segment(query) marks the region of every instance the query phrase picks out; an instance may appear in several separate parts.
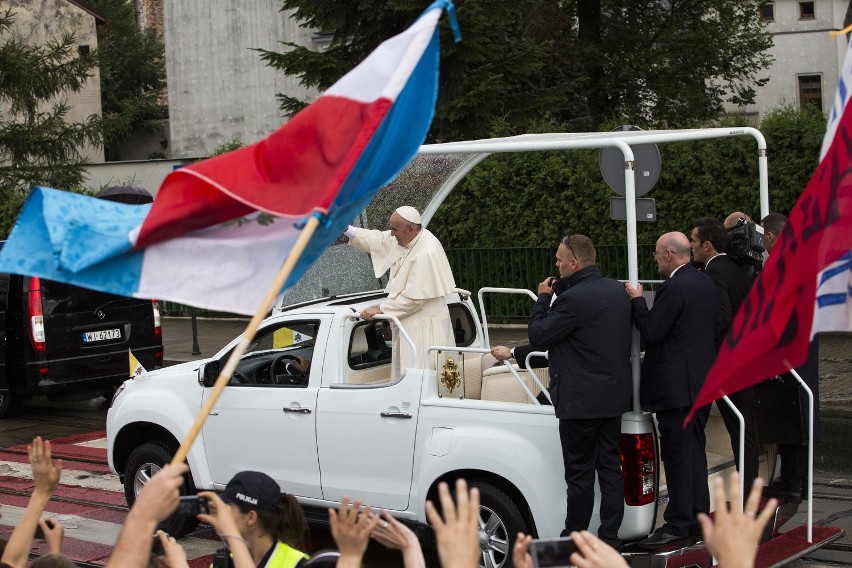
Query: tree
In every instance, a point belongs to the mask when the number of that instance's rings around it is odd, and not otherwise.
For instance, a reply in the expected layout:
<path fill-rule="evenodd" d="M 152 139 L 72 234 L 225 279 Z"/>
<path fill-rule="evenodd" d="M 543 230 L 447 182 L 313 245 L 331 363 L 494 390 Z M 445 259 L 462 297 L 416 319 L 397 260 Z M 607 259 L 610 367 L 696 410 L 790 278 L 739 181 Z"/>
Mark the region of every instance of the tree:
<path fill-rule="evenodd" d="M 455 45 L 446 19 L 441 22 L 442 59 L 437 110 L 429 138 L 433 142 L 486 136 L 495 120 L 507 125 L 513 133 L 523 131 L 530 122 L 548 116 L 564 122 L 571 121 L 575 129 L 590 128 L 571 49 L 573 13 L 569 4 L 556 0 L 473 0 L 457 2 L 457 15 L 464 40 Z M 418 17 L 424 6 L 423 0 L 283 0 L 283 10 L 292 10 L 302 26 L 334 35 L 328 48 L 318 52 L 290 42 L 281 42 L 290 50 L 284 53 L 260 50 L 262 59 L 289 75 L 299 76 L 301 85 L 323 91 L 363 59 L 382 41 L 402 31 Z M 306 102 L 284 94 L 278 94 L 282 109 L 290 116 L 303 107 Z"/>
<path fill-rule="evenodd" d="M 129 137 L 133 130 L 144 125 L 147 120 L 168 118 L 168 109 L 164 94 L 166 83 L 164 44 L 154 28 L 141 30 L 137 24 L 134 1 L 130 0 L 87 0 L 86 4 L 105 18 L 106 24 L 98 29 L 98 57 L 100 72 L 105 154 L 108 161 L 118 159 L 117 147 Z"/>
<path fill-rule="evenodd" d="M 441 141 L 485 137 L 498 121 L 512 133 L 526 132 L 534 123 L 548 120 L 563 124 L 570 131 L 593 130 L 608 120 L 644 125 L 684 126 L 712 118 L 722 111 L 723 103 L 746 104 L 754 101 L 754 88 L 767 82 L 760 74 L 772 60 L 766 53 L 773 42 L 760 23 L 757 0 L 457 0 L 457 13 L 464 40 L 458 46 L 451 41 L 448 27 L 442 22 L 442 56 L 439 101 L 429 141 Z M 300 79 L 302 86 L 324 90 L 366 56 L 381 41 L 404 29 L 421 12 L 424 2 L 411 0 L 282 0 L 283 9 L 293 11 L 302 26 L 334 35 L 331 43 L 325 51 L 314 51 L 294 43 L 282 42 L 290 50 L 284 53 L 260 50 L 266 63 Z M 290 116 L 306 103 L 280 93 L 281 108 Z"/>
<path fill-rule="evenodd" d="M 15 35 L 13 28 L 14 16 L 12 9 L 8 7 L 0 16 L 0 214 L 0 234 L 7 234 L 17 214 L 20 204 L 31 188 L 40 185 L 69 189 L 80 187 L 84 179 L 82 146 L 100 143 L 100 120 L 94 114 L 78 122 L 68 121 L 69 106 L 63 97 L 66 93 L 79 91 L 90 76 L 96 63 L 94 54 L 82 56 L 77 55 L 77 41 L 73 32 L 68 31 L 42 45 L 28 45 Z"/>
<path fill-rule="evenodd" d="M 590 111 L 596 123 L 608 118 L 620 123 L 626 122 L 681 127 L 716 117 L 722 111 L 724 102 L 743 105 L 755 102 L 755 87 L 765 85 L 769 78 L 760 76 L 773 60 L 767 53 L 772 46 L 772 38 L 764 29 L 759 17 L 759 1 L 752 0 L 576 0 L 578 5 L 579 30 L 577 43 L 587 83 Z"/>

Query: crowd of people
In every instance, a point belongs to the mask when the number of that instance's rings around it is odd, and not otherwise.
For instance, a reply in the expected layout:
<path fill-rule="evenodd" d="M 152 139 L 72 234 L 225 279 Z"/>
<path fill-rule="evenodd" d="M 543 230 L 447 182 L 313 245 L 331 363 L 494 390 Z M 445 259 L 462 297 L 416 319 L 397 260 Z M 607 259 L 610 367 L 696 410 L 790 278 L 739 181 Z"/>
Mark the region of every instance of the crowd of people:
<path fill-rule="evenodd" d="M 213 526 L 224 546 L 219 565 L 237 568 L 306 568 L 317 567 L 360 568 L 370 540 L 400 551 L 405 568 L 425 568 L 426 562 L 416 533 L 385 511 L 374 511 L 370 506 L 344 496 L 339 508 L 328 510 L 331 532 L 338 550 L 309 555 L 303 551 L 307 525 L 293 496 L 282 494 L 276 482 L 261 472 L 246 471 L 236 474 L 222 493 L 200 492 L 197 496 L 207 500 L 207 512 L 199 514 L 199 519 Z M 176 510 L 180 502 L 180 489 L 189 470 L 187 465 L 165 465 L 143 488 L 129 512 L 108 561 L 107 568 L 188 568 L 187 556 L 179 542 L 156 527 Z M 28 563 L 37 527 L 41 527 L 49 552 L 30 563 L 33 568 L 74 568 L 74 562 L 62 554 L 63 526 L 57 519 L 42 516 L 60 480 L 62 461 L 52 459 L 50 443 L 37 436 L 28 451 L 35 486 L 26 510 L 7 542 L 0 541 L 0 568 L 24 568 Z M 736 473 L 730 483 L 730 509 L 721 479 L 714 484 L 715 518 L 699 517 L 707 546 L 722 568 L 752 567 L 760 536 L 774 509 L 774 499 L 758 514 L 762 482 L 757 478 L 743 510 Z M 447 483 L 438 486 L 438 504 L 426 501 L 426 514 L 434 533 L 440 565 L 445 568 L 477 568 L 481 561 L 479 492 L 459 478 L 453 495 Z M 579 550 L 570 556 L 570 562 L 581 568 L 619 568 L 627 565 L 618 551 L 587 531 L 570 533 Z M 515 568 L 533 568 L 529 549 L 532 538 L 519 532 L 512 553 Z M 159 553 L 152 554 L 154 538 L 161 544 Z"/>

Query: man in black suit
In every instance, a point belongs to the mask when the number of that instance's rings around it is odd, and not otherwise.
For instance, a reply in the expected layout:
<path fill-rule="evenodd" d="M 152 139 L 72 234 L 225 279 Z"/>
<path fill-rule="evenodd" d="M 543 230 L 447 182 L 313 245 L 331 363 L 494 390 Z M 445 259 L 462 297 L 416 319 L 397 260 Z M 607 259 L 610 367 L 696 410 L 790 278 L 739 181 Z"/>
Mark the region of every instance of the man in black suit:
<path fill-rule="evenodd" d="M 596 262 L 596 251 L 590 239 L 582 235 L 570 235 L 563 239 L 556 253 L 556 262 L 560 275 L 560 279 L 547 278 L 539 286 L 539 296 L 530 316 L 529 331 L 530 344 L 548 351 L 550 374 L 549 390 L 559 424 L 567 491 L 567 513 L 564 534 L 587 529 L 593 512 L 595 473 L 597 472 L 601 496 L 599 538 L 614 547 L 621 545 L 618 535 L 624 511 L 624 489 L 619 450 L 622 414 L 629 410 L 632 391 L 630 357 L 632 331 L 629 300 L 620 283 L 602 276 Z M 553 292 L 558 292 L 556 299 L 551 302 Z"/>
<path fill-rule="evenodd" d="M 682 425 L 703 384 L 716 355 L 715 347 L 719 316 L 718 291 L 708 276 L 697 271 L 690 263 L 690 245 L 684 233 L 666 233 L 658 239 L 654 253 L 661 274 L 669 278 L 657 289 L 653 307 L 650 311 L 642 294 L 642 286 L 624 285 L 631 299 L 633 318 L 646 347 L 642 368 L 640 402 L 644 411 L 655 412 L 661 438 L 661 451 L 666 473 L 669 501 L 664 514 L 665 524 L 648 538 L 640 542 L 640 546 L 650 550 L 675 544 L 702 533 L 696 514 L 709 512 L 710 502 L 707 481 L 707 466 L 704 429 L 709 413 L 708 406 L 700 409 L 685 429 Z"/>
<path fill-rule="evenodd" d="M 708 216 L 694 221 L 690 239 L 690 244 L 694 260 L 705 267 L 703 271 L 712 279 L 718 290 L 721 313 L 721 330 L 716 344 L 717 352 L 730 327 L 737 312 L 748 294 L 753 280 L 744 267 L 735 262 L 724 253 L 726 242 L 727 232 L 722 224 Z M 730 438 L 737 468 L 744 480 L 745 492 L 744 499 L 746 499 L 754 480 L 758 475 L 759 457 L 759 445 L 756 439 L 753 410 L 753 388 L 747 388 L 727 396 L 743 416 L 745 424 L 745 433 L 744 464 L 739 464 L 739 419 L 725 401 L 719 400 L 717 404 Z"/>

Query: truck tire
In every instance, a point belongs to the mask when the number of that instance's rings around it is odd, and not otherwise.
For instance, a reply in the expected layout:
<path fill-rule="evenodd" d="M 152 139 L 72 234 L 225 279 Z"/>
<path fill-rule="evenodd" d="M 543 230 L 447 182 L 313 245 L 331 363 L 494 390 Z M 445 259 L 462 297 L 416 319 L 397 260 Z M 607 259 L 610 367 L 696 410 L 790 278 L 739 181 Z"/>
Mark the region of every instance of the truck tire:
<path fill-rule="evenodd" d="M 150 478 L 165 465 L 170 463 L 175 451 L 174 449 L 164 444 L 155 442 L 142 444 L 133 451 L 128 458 L 124 473 L 124 483 L 125 495 L 128 505 L 132 507 L 138 494 Z M 172 515 L 160 523 L 158 528 L 175 537 L 184 536 L 192 532 L 199 525 L 199 520 L 195 518 L 183 518 Z M 180 491 L 180 495 L 188 495 L 197 493 L 191 478 L 188 474 Z"/>
<path fill-rule="evenodd" d="M 15 410 L 16 404 L 16 399 L 9 390 L 0 390 L 0 418 L 4 418 L 8 416 Z"/>
<path fill-rule="evenodd" d="M 523 532 L 528 535 L 532 532 L 520 509 L 506 493 L 492 485 L 484 482 L 470 481 L 469 486 L 478 488 L 480 495 L 480 545 L 482 553 L 480 561 L 480 568 L 510 568 L 512 564 L 512 552 L 517 532 Z"/>

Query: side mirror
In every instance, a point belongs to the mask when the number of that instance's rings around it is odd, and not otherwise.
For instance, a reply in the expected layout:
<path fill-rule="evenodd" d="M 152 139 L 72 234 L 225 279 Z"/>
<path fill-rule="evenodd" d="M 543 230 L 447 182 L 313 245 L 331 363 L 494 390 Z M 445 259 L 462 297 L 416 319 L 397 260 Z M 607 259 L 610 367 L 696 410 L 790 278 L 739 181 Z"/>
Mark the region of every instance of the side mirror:
<path fill-rule="evenodd" d="M 200 367 L 198 372 L 199 374 L 198 383 L 205 387 L 213 387 L 220 372 L 220 365 L 218 360 L 213 360 L 204 364 Z"/>

